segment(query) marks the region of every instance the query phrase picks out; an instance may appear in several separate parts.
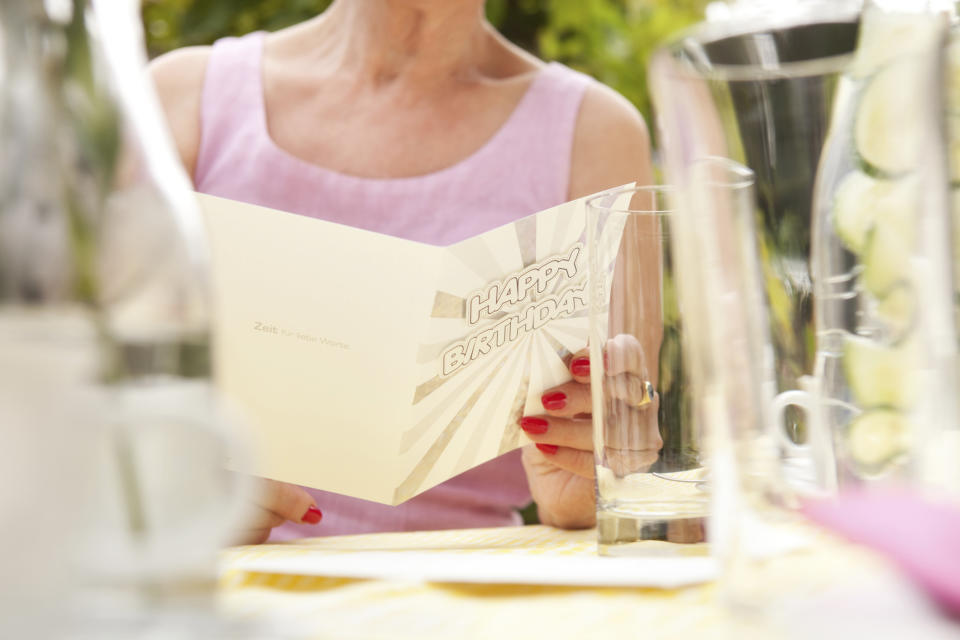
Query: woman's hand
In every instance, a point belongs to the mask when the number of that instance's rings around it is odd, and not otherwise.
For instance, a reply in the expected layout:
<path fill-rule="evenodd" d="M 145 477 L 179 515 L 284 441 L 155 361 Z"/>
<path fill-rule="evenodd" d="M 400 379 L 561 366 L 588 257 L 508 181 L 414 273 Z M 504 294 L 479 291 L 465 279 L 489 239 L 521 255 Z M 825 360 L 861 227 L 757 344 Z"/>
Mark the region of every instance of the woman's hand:
<path fill-rule="evenodd" d="M 590 362 L 585 349 L 572 357 L 568 364 L 573 380 L 544 392 L 540 398 L 547 415 L 522 417 L 519 424 L 534 443 L 523 448 L 522 458 L 532 496 L 537 505 L 540 521 L 544 524 L 567 529 L 592 527 L 595 523 L 594 464 L 592 433 L 590 383 Z"/>
<path fill-rule="evenodd" d="M 572 357 L 569 364 L 572 380 L 544 392 L 540 398 L 547 414 L 520 418 L 520 425 L 534 444 L 524 447 L 522 458 L 533 499 L 537 503 L 540 520 L 545 524 L 562 528 L 588 528 L 596 523 L 595 482 L 595 459 L 593 447 L 592 404 L 590 381 L 590 362 L 587 351 L 583 350 Z M 619 426 L 605 434 L 606 450 L 604 454 L 605 463 L 634 472 L 645 470 L 656 460 L 663 443 L 657 426 L 658 396 L 650 393 L 646 368 L 640 343 L 631 336 L 620 335 L 609 341 L 604 352 L 608 412 Z"/>
<path fill-rule="evenodd" d="M 267 479 L 256 478 L 254 484 L 251 507 L 242 523 L 235 543 L 240 544 L 258 544 L 268 540 L 271 529 L 288 521 L 307 524 L 318 524 L 322 518 L 322 514 L 309 493 L 299 486 Z"/>

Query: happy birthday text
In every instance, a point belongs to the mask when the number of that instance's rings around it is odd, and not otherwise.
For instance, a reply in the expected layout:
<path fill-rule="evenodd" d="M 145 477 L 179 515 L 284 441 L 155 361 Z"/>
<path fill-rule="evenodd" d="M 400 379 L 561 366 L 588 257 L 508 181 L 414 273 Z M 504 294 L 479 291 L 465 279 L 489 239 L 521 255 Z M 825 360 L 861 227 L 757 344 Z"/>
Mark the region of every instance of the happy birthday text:
<path fill-rule="evenodd" d="M 468 324 L 473 326 L 507 308 L 529 301 L 526 306 L 448 347 L 442 355 L 442 375 L 447 376 L 498 348 L 544 326 L 552 320 L 571 316 L 587 307 L 587 293 L 585 284 L 572 286 L 555 294 L 534 300 L 558 284 L 561 278 L 573 280 L 580 271 L 577 261 L 582 251 L 582 244 L 577 243 L 565 254 L 548 258 L 502 280 L 494 282 L 468 297 L 466 307 Z"/>

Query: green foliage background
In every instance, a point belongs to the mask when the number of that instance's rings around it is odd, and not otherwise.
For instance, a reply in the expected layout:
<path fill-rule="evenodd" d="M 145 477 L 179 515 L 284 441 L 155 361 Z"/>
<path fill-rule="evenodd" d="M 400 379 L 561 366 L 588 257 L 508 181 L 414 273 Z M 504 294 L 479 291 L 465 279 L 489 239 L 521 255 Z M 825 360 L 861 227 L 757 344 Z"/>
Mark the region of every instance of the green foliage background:
<path fill-rule="evenodd" d="M 512 41 L 544 59 L 559 61 L 588 74 L 619 91 L 637 106 L 649 123 L 651 115 L 650 99 L 646 87 L 646 64 L 650 54 L 666 38 L 703 17 L 704 9 L 709 0 L 487 0 L 487 14 L 491 22 Z M 242 34 L 259 29 L 276 30 L 315 16 L 329 6 L 331 0 L 144 0 L 143 14 L 151 55 L 157 55 L 181 46 L 211 43 L 219 37 Z"/>

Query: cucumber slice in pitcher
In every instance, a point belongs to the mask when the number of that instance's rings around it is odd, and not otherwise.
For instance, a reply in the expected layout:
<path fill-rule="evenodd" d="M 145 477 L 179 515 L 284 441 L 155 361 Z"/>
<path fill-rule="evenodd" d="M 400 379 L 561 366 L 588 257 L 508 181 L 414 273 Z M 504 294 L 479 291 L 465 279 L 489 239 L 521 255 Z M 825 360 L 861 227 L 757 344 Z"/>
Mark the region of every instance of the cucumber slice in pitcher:
<path fill-rule="evenodd" d="M 921 200 L 918 181 L 913 177 L 894 181 L 875 179 L 869 205 L 874 212 L 874 221 L 865 241 L 861 261 L 863 268 L 861 279 L 863 286 L 878 299 L 882 299 L 898 284 L 911 281 L 911 264 L 916 247 L 918 213 Z"/>
<path fill-rule="evenodd" d="M 835 231 L 845 246 L 856 255 L 861 255 L 866 246 L 869 235 L 875 224 L 894 225 L 909 232 L 910 221 L 915 218 L 918 201 L 917 181 L 912 179 L 893 181 L 873 177 L 855 169 L 842 179 L 836 191 L 833 205 L 832 218 Z"/>
<path fill-rule="evenodd" d="M 846 447 L 852 461 L 863 473 L 879 473 L 890 463 L 903 454 L 907 448 L 909 432 L 909 423 L 903 415 L 893 410 L 881 409 L 867 412 L 856 417 L 848 426 L 846 434 Z"/>
<path fill-rule="evenodd" d="M 872 194 L 875 188 L 876 180 L 862 172 L 855 170 L 843 178 L 838 187 L 835 195 L 832 215 L 834 230 L 846 248 L 859 256 L 865 247 L 868 234 L 873 227 L 875 216 Z"/>
<path fill-rule="evenodd" d="M 921 95 L 917 88 L 917 79 L 922 77 L 924 66 L 914 59 L 908 58 L 889 64 L 871 76 L 861 94 L 854 125 L 854 142 L 856 151 L 865 171 L 873 175 L 893 177 L 908 173 L 917 167 L 920 156 L 924 120 L 916 115 L 922 112 Z"/>
<path fill-rule="evenodd" d="M 869 235 L 862 260 L 863 268 L 861 275 L 861 281 L 865 289 L 878 299 L 883 299 L 893 288 L 910 281 L 912 249 L 910 238 L 905 238 L 894 226 L 875 225 Z"/>
<path fill-rule="evenodd" d="M 884 12 L 874 8 L 865 10 L 861 19 L 858 44 L 850 71 L 851 75 L 856 78 L 865 78 L 894 61 L 910 55 L 921 54 L 936 46 L 940 36 L 940 23 L 928 14 L 919 13 L 913 14 L 904 11 Z"/>
<path fill-rule="evenodd" d="M 875 308 L 876 313 L 891 343 L 897 343 L 907 336 L 913 328 L 916 318 L 917 306 L 916 293 L 911 285 L 904 283 L 898 283 L 881 298 L 877 302 Z"/>
<path fill-rule="evenodd" d="M 854 399 L 857 405 L 865 409 L 882 408 L 905 409 L 914 405 L 919 393 L 919 381 L 911 376 L 918 354 L 918 345 L 915 340 L 908 340 L 894 346 L 886 346 L 861 336 L 848 336 L 844 346 L 843 361 L 843 370 Z"/>

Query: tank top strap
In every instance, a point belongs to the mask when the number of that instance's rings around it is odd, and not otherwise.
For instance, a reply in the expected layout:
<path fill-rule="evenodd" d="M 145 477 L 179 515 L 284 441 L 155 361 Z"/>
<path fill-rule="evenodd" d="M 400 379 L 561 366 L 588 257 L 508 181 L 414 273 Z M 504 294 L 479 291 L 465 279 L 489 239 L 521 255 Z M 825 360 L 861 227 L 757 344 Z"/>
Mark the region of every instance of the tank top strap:
<path fill-rule="evenodd" d="M 201 102 L 201 135 L 194 183 L 199 184 L 211 166 L 218 158 L 227 157 L 233 147 L 246 148 L 258 139 L 262 125 L 262 54 L 265 32 L 254 32 L 238 38 L 234 37 L 223 38 L 214 43 L 208 60 Z"/>
<path fill-rule="evenodd" d="M 582 99 L 586 91 L 595 81 L 588 76 L 553 61 L 542 69 L 508 125 L 509 130 L 503 138 L 511 148 L 511 154 L 519 157 L 522 162 L 538 163 L 542 170 L 538 174 L 548 181 L 540 186 L 548 200 L 562 202 L 567 201 L 573 141 Z"/>

